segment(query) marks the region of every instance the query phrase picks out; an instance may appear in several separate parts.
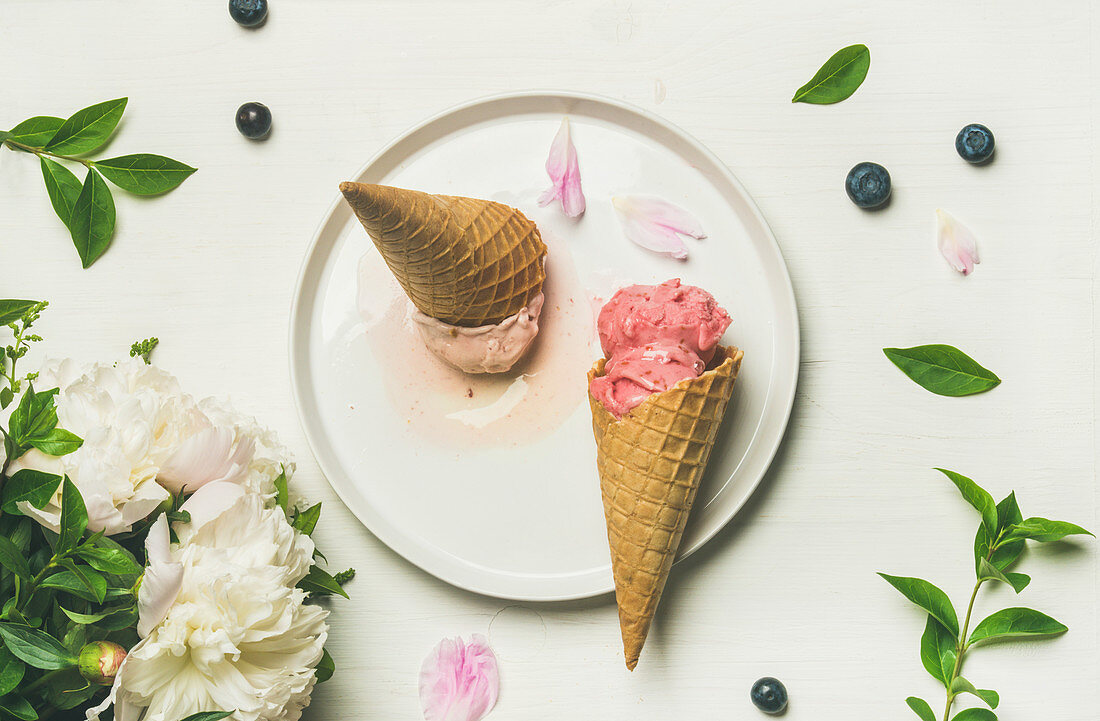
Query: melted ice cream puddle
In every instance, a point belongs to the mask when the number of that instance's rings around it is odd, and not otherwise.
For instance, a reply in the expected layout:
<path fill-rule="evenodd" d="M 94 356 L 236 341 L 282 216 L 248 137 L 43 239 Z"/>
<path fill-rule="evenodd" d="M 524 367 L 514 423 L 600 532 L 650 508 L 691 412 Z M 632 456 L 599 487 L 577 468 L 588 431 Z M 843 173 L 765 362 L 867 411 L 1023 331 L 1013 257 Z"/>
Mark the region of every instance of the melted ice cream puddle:
<path fill-rule="evenodd" d="M 549 250 L 546 263 L 545 304 L 539 319 L 539 331 L 532 347 L 510 372 L 488 375 L 465 374 L 441 361 L 425 346 L 412 319 L 413 308 L 380 256 L 373 248 L 359 262 L 358 303 L 368 345 L 378 362 L 387 395 L 399 417 L 406 422 L 410 431 L 439 443 L 457 447 L 519 445 L 534 442 L 556 430 L 581 404 L 587 403 L 586 374 L 594 354 L 595 333 L 588 297 L 578 278 L 566 243 L 544 234 Z"/>

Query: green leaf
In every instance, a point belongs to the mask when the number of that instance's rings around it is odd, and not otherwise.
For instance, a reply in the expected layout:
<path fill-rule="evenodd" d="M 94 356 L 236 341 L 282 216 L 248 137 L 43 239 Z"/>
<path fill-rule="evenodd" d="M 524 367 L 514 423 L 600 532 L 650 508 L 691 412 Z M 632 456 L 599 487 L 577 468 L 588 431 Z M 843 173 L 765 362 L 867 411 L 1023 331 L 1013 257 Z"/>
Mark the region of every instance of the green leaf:
<path fill-rule="evenodd" d="M 114 631 L 131 628 L 135 626 L 138 620 L 138 611 L 136 607 L 131 607 L 112 613 L 96 624 L 96 628 L 106 631 Z"/>
<path fill-rule="evenodd" d="M 339 595 L 349 599 L 348 595 L 332 576 L 318 566 L 314 565 L 310 570 L 306 577 L 301 580 L 297 586 L 313 595 Z"/>
<path fill-rule="evenodd" d="M 115 206 L 109 187 L 95 170 L 90 170 L 86 177 L 80 194 L 74 206 L 69 226 L 72 238 L 81 260 L 83 268 L 87 268 L 105 252 L 111 242 L 115 224 Z"/>
<path fill-rule="evenodd" d="M 883 348 L 884 354 L 913 381 L 927 390 L 939 395 L 956 397 L 971 395 L 987 391 L 1000 384 L 1000 379 L 990 371 L 980 365 L 962 351 L 950 345 L 934 344 L 904 349 L 898 348 Z"/>
<path fill-rule="evenodd" d="M 0 636 L 11 653 L 26 664 L 38 669 L 49 670 L 69 668 L 76 665 L 77 659 L 53 637 L 39 630 L 15 624 L 0 622 Z"/>
<path fill-rule="evenodd" d="M 1040 542 L 1050 542 L 1060 540 L 1070 535 L 1087 535 L 1091 536 L 1094 534 L 1075 524 L 1036 517 L 1032 517 L 1014 525 L 1006 535 L 1006 540 L 1030 539 Z"/>
<path fill-rule="evenodd" d="M 1018 595 L 1031 581 L 1030 577 L 1021 573 L 1013 573 L 1005 574 L 984 558 L 981 558 L 979 566 L 979 572 L 978 576 L 979 580 L 996 580 L 1002 582 L 1011 586 Z"/>
<path fill-rule="evenodd" d="M 10 299 L 2 299 L 0 302 L 0 326 L 6 326 L 17 321 L 32 307 L 38 303 L 38 301 Z"/>
<path fill-rule="evenodd" d="M 106 581 L 101 575 L 87 571 L 82 571 L 79 575 L 70 570 L 66 570 L 46 577 L 40 584 L 40 588 L 54 588 L 74 596 L 99 603 L 103 603 L 106 597 Z"/>
<path fill-rule="evenodd" d="M 284 468 L 274 482 L 276 493 L 276 501 L 278 506 L 286 513 L 288 506 L 288 482 Z"/>
<path fill-rule="evenodd" d="M 66 455 L 75 451 L 83 444 L 83 440 L 71 432 L 58 428 L 54 428 L 44 436 L 27 439 L 30 445 L 47 455 L 58 457 Z"/>
<path fill-rule="evenodd" d="M 987 704 L 991 709 L 996 709 L 999 704 L 999 695 L 996 691 L 987 689 L 975 689 L 969 693 L 971 693 L 979 698 Z"/>
<path fill-rule="evenodd" d="M 112 614 L 110 611 L 92 614 L 85 614 L 71 611 L 59 605 L 59 607 L 63 613 L 76 624 L 85 625 L 94 624 Z"/>
<path fill-rule="evenodd" d="M 34 708 L 23 696 L 15 694 L 0 697 L 0 712 L 5 712 L 22 721 L 34 721 L 38 719 L 38 715 Z"/>
<path fill-rule="evenodd" d="M 921 642 L 920 652 L 922 664 L 931 676 L 942 683 L 946 688 L 953 673 L 957 655 L 957 639 L 938 621 L 933 616 L 929 615 Z"/>
<path fill-rule="evenodd" d="M 992 708 L 996 708 L 999 703 L 999 696 L 996 691 L 989 690 L 977 689 L 973 684 L 963 677 L 959 676 L 953 680 L 949 690 L 952 697 L 956 696 L 963 693 L 968 693 L 975 696 L 983 701 Z"/>
<path fill-rule="evenodd" d="M 133 154 L 95 162 L 95 167 L 110 181 L 126 191 L 140 195 L 156 195 L 175 188 L 197 170 L 180 162 L 163 156 L 148 154 Z"/>
<path fill-rule="evenodd" d="M 292 524 L 293 528 L 308 536 L 312 534 L 320 517 L 321 504 L 319 503 L 296 515 Z"/>
<path fill-rule="evenodd" d="M 187 717 L 181 721 L 218 721 L 232 715 L 233 711 L 206 712 L 197 713 Z"/>
<path fill-rule="evenodd" d="M 984 558 L 979 561 L 979 569 L 978 580 L 996 580 L 1012 586 L 1013 584 L 1006 575 Z"/>
<path fill-rule="evenodd" d="M 19 471 L 6 481 L 3 487 L 3 498 L 2 509 L 4 513 L 19 514 L 17 503 L 25 501 L 36 508 L 41 509 L 52 499 L 62 480 L 61 476 L 30 469 L 25 469 Z"/>
<path fill-rule="evenodd" d="M 846 99 L 854 93 L 866 78 L 870 65 L 870 51 L 865 45 L 857 44 L 843 48 L 830 57 L 812 78 L 795 93 L 792 102 L 802 102 L 814 104 L 832 104 Z"/>
<path fill-rule="evenodd" d="M 86 506 L 79 491 L 69 478 L 65 476 L 62 486 L 62 500 L 60 516 L 60 530 L 58 542 L 55 551 L 60 554 L 74 549 L 80 541 L 87 527 L 88 517 Z"/>
<path fill-rule="evenodd" d="M 102 690 L 102 686 L 88 684 L 90 683 L 74 669 L 52 678 L 44 694 L 46 701 L 61 710 L 70 709 L 83 705 L 93 696 Z M 60 718 L 72 719 L 73 715 L 58 714 Z M 83 717 L 83 712 L 76 716 L 78 720 Z"/>
<path fill-rule="evenodd" d="M 887 574 L 879 573 L 881 577 L 892 585 L 911 601 L 925 610 L 941 623 L 949 631 L 957 637 L 959 632 L 958 622 L 956 613 L 947 595 L 940 589 L 928 581 L 919 578 L 891 576 Z"/>
<path fill-rule="evenodd" d="M 6 536 L 0 534 L 0 566 L 6 568 L 18 577 L 26 581 L 29 581 L 34 577 L 21 550 Z"/>
<path fill-rule="evenodd" d="M 991 536 L 996 536 L 998 529 L 998 510 L 992 496 L 971 479 L 956 472 L 940 468 L 935 468 L 946 476 L 955 484 L 965 500 L 977 510 L 981 515 L 983 523 Z"/>
<path fill-rule="evenodd" d="M 6 139 L 39 149 L 49 143 L 64 122 L 61 118 L 50 116 L 35 116 L 20 123 L 13 128 Z"/>
<path fill-rule="evenodd" d="M 29 384 L 16 409 L 9 418 L 9 433 L 20 448 L 20 454 L 28 447 L 30 439 L 43 437 L 56 427 L 57 417 L 54 399 L 58 389 L 40 392 L 34 391 L 33 384 Z"/>
<path fill-rule="evenodd" d="M 917 697 L 908 697 L 906 700 L 907 705 L 924 721 L 936 721 L 934 713 L 928 703 L 922 699 Z"/>
<path fill-rule="evenodd" d="M 979 623 L 971 634 L 968 644 L 973 644 L 1011 638 L 1035 638 L 1056 635 L 1066 632 L 1069 628 L 1054 619 L 1040 612 L 1026 608 L 1007 608 L 992 614 Z"/>
<path fill-rule="evenodd" d="M 1006 543 L 1003 539 L 990 559 L 993 565 L 1000 570 L 1004 571 L 1019 559 L 1025 545 L 1023 540 Z M 1013 491 L 997 505 L 998 522 L 997 527 L 997 533 L 1011 525 L 1021 522 L 1023 519 Z M 989 548 L 994 536 L 989 534 L 983 522 L 978 529 L 975 539 L 975 571 L 980 569 L 980 559 L 985 558 L 989 555 Z"/>
<path fill-rule="evenodd" d="M 88 593 L 94 597 L 98 597 L 101 586 L 97 579 L 102 577 L 97 573 L 88 567 L 83 567 L 77 564 L 71 558 L 64 558 L 59 561 L 59 565 L 73 574 L 80 582 Z M 102 589 L 104 597 L 106 592 L 106 579 L 103 579 Z"/>
<path fill-rule="evenodd" d="M 136 575 L 142 573 L 143 569 L 130 552 L 121 547 L 109 547 L 84 545 L 76 551 L 76 555 L 87 562 L 91 567 L 101 572 L 116 575 Z"/>
<path fill-rule="evenodd" d="M 327 649 L 323 649 L 323 654 L 315 669 L 316 683 L 322 683 L 330 679 L 334 673 L 335 669 L 334 661 Z"/>
<path fill-rule="evenodd" d="M 11 653 L 7 650 L 6 646 L 0 645 L 0 696 L 7 694 L 16 688 L 23 677 L 25 672 L 25 664 Z"/>
<path fill-rule="evenodd" d="M 96 104 L 78 111 L 65 121 L 45 147 L 50 152 L 63 155 L 77 155 L 93 151 L 105 143 L 117 127 L 127 104 L 127 97 Z"/>
<path fill-rule="evenodd" d="M 177 510 L 175 511 L 168 511 L 165 513 L 167 521 L 172 524 L 177 523 L 182 523 L 187 524 L 191 523 L 191 514 L 187 511 Z"/>
<path fill-rule="evenodd" d="M 952 721 L 997 721 L 997 717 L 993 712 L 988 709 L 982 708 L 969 708 L 961 711 L 953 717 Z"/>
<path fill-rule="evenodd" d="M 52 205 L 57 215 L 68 228 L 74 205 L 81 192 L 82 186 L 80 181 L 68 168 L 44 156 L 40 156 L 41 169 L 46 188 Z"/>

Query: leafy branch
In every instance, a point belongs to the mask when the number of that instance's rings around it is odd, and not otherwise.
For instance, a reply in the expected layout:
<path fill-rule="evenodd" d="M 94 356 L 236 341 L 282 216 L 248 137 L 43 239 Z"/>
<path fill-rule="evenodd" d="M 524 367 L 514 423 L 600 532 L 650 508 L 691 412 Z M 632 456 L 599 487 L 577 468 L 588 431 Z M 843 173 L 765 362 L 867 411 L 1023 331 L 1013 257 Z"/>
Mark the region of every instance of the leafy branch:
<path fill-rule="evenodd" d="M 55 212 L 69 230 L 84 268 L 90 267 L 107 249 L 113 237 L 116 215 L 113 197 L 105 180 L 128 192 L 139 195 L 158 195 L 177 187 L 197 169 L 172 159 L 154 154 L 134 154 L 99 160 L 83 157 L 104 145 L 115 131 L 127 104 L 127 97 L 96 104 L 78 111 L 67 119 L 50 116 L 36 116 L 23 121 L 9 131 L 0 131 L 0 145 L 15 151 L 37 155 L 46 188 Z M 57 161 L 82 165 L 87 171 L 83 183 L 64 165 Z"/>
<path fill-rule="evenodd" d="M 970 631 L 973 609 L 980 590 L 985 583 L 992 581 L 1010 585 L 1018 595 L 1029 585 L 1031 577 L 1008 570 L 1018 561 L 1028 539 L 1042 543 L 1060 540 L 1071 535 L 1093 535 L 1076 524 L 1036 517 L 1024 519 L 1013 492 L 999 503 L 984 489 L 972 480 L 953 471 L 937 469 L 953 482 L 967 502 L 980 512 L 982 518 L 974 542 L 975 573 L 976 579 L 961 627 L 954 607 L 946 593 L 927 580 L 878 574 L 910 600 L 929 613 L 920 649 L 922 664 L 931 676 L 942 683 L 946 690 L 946 703 L 941 721 L 997 721 L 993 710 L 999 705 L 1000 697 L 996 691 L 978 688 L 961 675 L 965 654 L 977 645 L 1008 639 L 1024 640 L 1058 635 L 1069 630 L 1065 625 L 1036 610 L 1020 607 L 1002 609 L 983 619 Z M 937 721 L 928 701 L 914 696 L 905 701 L 923 721 Z M 963 694 L 973 695 L 989 706 L 963 709 L 951 719 L 951 709 L 956 698 Z"/>

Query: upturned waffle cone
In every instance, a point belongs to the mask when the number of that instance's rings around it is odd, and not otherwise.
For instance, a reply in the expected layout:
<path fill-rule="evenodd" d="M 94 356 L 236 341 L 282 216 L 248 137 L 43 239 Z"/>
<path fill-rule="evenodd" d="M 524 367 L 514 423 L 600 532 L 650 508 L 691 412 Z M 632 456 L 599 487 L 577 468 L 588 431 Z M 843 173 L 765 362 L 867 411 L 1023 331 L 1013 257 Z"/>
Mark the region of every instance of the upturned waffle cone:
<path fill-rule="evenodd" d="M 496 202 L 471 198 L 437 195 L 380 185 L 346 182 L 340 184 L 340 190 L 415 306 L 423 313 L 452 325 L 472 327 L 495 324 L 519 312 L 540 292 L 545 276 L 542 262 L 547 251 L 535 224 L 514 208 Z"/>
<path fill-rule="evenodd" d="M 717 366 L 694 379 L 683 380 L 664 392 L 655 393 L 618 420 L 589 393 L 597 451 L 597 458 L 626 664 L 631 671 L 636 666 L 677 551 L 691 508 L 733 389 L 743 355 L 738 348 L 719 346 L 713 362 Z M 600 359 L 589 373 L 589 381 L 604 374 L 605 359 Z"/>

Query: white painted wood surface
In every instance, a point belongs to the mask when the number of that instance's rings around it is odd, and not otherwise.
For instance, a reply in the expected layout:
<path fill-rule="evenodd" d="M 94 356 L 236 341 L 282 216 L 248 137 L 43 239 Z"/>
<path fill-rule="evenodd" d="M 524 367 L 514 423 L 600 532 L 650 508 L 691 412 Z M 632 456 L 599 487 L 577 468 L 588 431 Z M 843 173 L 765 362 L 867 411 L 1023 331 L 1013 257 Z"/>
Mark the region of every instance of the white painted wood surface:
<path fill-rule="evenodd" d="M 746 697 L 752 680 L 769 673 L 786 681 L 792 698 L 788 719 L 907 718 L 903 697 L 918 693 L 940 708 L 943 694 L 921 669 L 917 652 L 923 616 L 873 574 L 878 570 L 931 578 L 963 604 L 971 583 L 969 546 L 977 517 L 930 467 L 949 466 L 974 477 L 999 496 L 1015 488 L 1025 513 L 1066 518 L 1096 529 L 1096 91 L 1098 76 L 1096 10 L 1087 0 L 1051 2 L 753 2 L 382 0 L 376 2 L 275 0 L 269 23 L 256 32 L 232 24 L 222 2 L 132 3 L 95 0 L 1 0 L 0 7 L 1 128 L 34 114 L 63 115 L 96 101 L 128 94 L 131 103 L 111 153 L 158 152 L 201 168 L 177 192 L 151 201 L 116 194 L 120 220 L 113 249 L 89 271 L 81 271 L 67 234 L 53 216 L 33 158 L 0 152 L 0 296 L 50 299 L 41 327 L 50 353 L 97 360 L 121 357 L 135 338 L 159 335 L 158 361 L 197 394 L 225 395 L 278 430 L 299 458 L 298 491 L 327 503 L 319 540 L 334 565 L 358 568 L 352 601 L 334 604 L 332 649 L 339 673 L 317 691 L 307 718 L 418 719 L 416 676 L 421 657 L 444 635 L 489 632 L 502 660 L 503 687 L 495 719 L 759 718 Z M 289 299 L 302 253 L 341 181 L 387 140 L 429 114 L 476 96 L 527 88 L 564 88 L 606 94 L 656 111 L 695 134 L 731 166 L 757 200 L 780 240 L 795 283 L 803 326 L 803 373 L 789 435 L 768 479 L 739 517 L 704 550 L 676 568 L 640 667 L 633 675 L 623 669 L 613 599 L 521 608 L 458 591 L 418 571 L 381 545 L 340 506 L 309 455 L 292 404 L 285 356 Z M 1083 544 L 1032 551 L 1021 566 L 1036 579 L 1021 600 L 1066 622 L 1072 631 L 1058 640 L 979 649 L 967 663 L 967 677 L 1001 692 L 1004 721 L 1095 718 L 1099 651 L 1096 549 Z M 940 399 L 907 382 L 881 355 L 881 346 L 956 343 L 1003 376 L 1001 388 L 970 399 Z M 874 57 L 868 80 L 852 100 L 829 108 L 789 104 L 789 97 L 833 51 L 854 41 L 868 44 Z M 952 273 L 934 249 L 934 211 L 949 209 L 978 234 L 984 262 L 970 279 Z M 893 174 L 896 197 L 885 212 L 861 213 L 842 194 L 843 174 L 861 159 L 882 162 Z M 987 123 L 998 136 L 996 163 L 969 167 L 953 151 L 953 135 L 967 122 Z M 245 142 L 232 126 L 235 108 L 248 99 L 273 109 L 276 131 L 266 143 Z M 1000 589 L 981 598 L 978 614 L 1017 600 Z"/>

